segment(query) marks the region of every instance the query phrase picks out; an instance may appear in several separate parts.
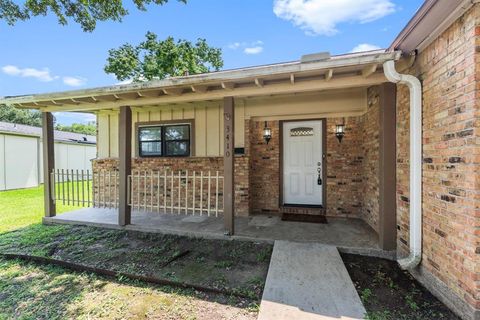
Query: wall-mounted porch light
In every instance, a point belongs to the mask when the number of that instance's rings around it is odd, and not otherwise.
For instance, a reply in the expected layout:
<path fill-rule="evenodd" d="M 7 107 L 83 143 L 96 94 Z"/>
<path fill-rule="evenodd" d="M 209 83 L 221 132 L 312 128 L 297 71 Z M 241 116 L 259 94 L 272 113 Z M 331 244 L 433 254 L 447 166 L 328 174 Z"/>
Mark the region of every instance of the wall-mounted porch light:
<path fill-rule="evenodd" d="M 335 134 L 340 144 L 345 134 L 345 120 L 344 118 L 342 124 L 338 124 L 336 125 L 336 129 Z"/>
<path fill-rule="evenodd" d="M 265 121 L 265 125 L 263 131 L 263 137 L 267 145 L 269 145 L 268 144 L 272 137 L 272 132 L 271 128 L 268 127 L 267 121 Z"/>

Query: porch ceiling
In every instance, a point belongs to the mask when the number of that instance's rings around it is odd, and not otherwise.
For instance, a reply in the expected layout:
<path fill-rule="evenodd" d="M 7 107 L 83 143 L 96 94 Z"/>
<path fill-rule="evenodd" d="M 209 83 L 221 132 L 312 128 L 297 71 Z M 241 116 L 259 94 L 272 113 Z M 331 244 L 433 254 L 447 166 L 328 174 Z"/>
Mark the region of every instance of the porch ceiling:
<path fill-rule="evenodd" d="M 387 81 L 382 72 L 382 64 L 389 60 L 397 60 L 401 57 L 399 52 L 372 51 L 372 52 L 335 56 L 317 61 L 301 61 L 263 66 L 223 71 L 140 83 L 54 93 L 8 97 L 0 99 L 0 104 L 12 105 L 22 108 L 32 108 L 44 111 L 92 111 L 104 109 L 115 109 L 123 105 L 134 106 L 148 106 L 221 99 L 226 96 L 243 97 L 286 94 L 358 87 L 365 87 L 382 83 Z"/>

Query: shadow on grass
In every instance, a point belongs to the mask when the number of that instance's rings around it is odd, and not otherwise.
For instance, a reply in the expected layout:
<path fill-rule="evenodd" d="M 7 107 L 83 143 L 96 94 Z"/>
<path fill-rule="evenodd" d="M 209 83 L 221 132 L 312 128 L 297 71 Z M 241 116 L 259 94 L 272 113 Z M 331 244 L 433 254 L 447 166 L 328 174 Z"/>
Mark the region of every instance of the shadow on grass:
<path fill-rule="evenodd" d="M 186 300 L 184 304 L 189 305 L 188 298 L 193 297 L 205 302 L 216 302 L 225 306 L 234 306 L 247 311 L 255 311 L 262 293 L 272 250 L 272 245 L 235 241 L 212 240 L 157 234 L 123 231 L 81 226 L 34 224 L 23 228 L 8 232 L 0 233 L 0 253 L 21 254 L 55 259 L 92 267 L 184 283 L 216 289 L 242 295 L 248 298 L 240 298 L 225 294 L 198 292 L 192 289 L 173 288 L 166 286 L 148 284 L 138 281 L 115 281 L 101 276 L 75 272 L 55 266 L 44 265 L 23 261 L 0 261 L 10 265 L 20 273 L 14 277 L 0 275 L 1 281 L 0 289 L 6 287 L 8 294 L 6 305 L 0 304 L 0 308 L 9 311 L 8 318 L 21 309 L 23 314 L 43 317 L 44 312 L 51 320 L 49 308 L 61 315 L 79 313 L 83 314 L 81 301 L 86 292 L 99 290 L 95 283 L 99 281 L 110 287 L 123 285 L 123 291 L 147 290 L 156 292 L 156 298 L 160 301 L 169 300 L 168 305 L 178 304 L 164 296 L 172 294 Z M 149 306 L 139 300 L 137 309 L 143 310 Z M 169 311 L 181 310 L 177 307 Z M 112 312 L 106 307 L 105 312 Z M 91 305 L 87 311 L 91 313 Z"/>
<path fill-rule="evenodd" d="M 108 279 L 91 274 L 72 272 L 57 266 L 39 265 L 18 260 L 8 260 L 0 259 L 0 319 L 20 318 L 25 319 L 59 319 L 83 317 L 88 318 L 101 318 L 105 316 L 109 318 L 144 318 L 146 314 L 177 316 L 183 318 L 186 314 L 190 314 L 192 305 L 206 301 L 247 309 L 255 311 L 255 305 L 236 298 L 222 295 L 201 293 L 193 290 L 146 284 L 138 281 L 128 281 L 120 279 Z"/>

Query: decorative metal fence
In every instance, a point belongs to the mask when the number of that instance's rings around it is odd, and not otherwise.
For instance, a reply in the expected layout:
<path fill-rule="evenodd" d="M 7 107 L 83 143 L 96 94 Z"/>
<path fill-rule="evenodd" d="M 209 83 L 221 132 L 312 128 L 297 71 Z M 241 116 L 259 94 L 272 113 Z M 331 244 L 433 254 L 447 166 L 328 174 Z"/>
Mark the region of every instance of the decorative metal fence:
<path fill-rule="evenodd" d="M 157 170 L 133 170 L 128 179 L 128 203 L 134 210 L 166 213 L 217 216 L 223 213 L 223 192 L 224 178 L 218 171 L 212 172 Z M 118 208 L 119 200 L 119 172 L 115 169 L 104 169 L 91 172 L 87 170 L 55 169 L 51 172 L 52 186 L 52 196 L 56 203 L 81 207 Z"/>
<path fill-rule="evenodd" d="M 57 169 L 54 169 L 51 173 L 52 197 L 56 203 L 62 203 L 63 205 L 67 205 L 83 207 L 90 207 L 94 205 L 92 190 L 92 173 L 88 170 Z"/>
<path fill-rule="evenodd" d="M 220 175 L 218 171 L 215 172 L 177 171 L 134 170 L 129 178 L 129 203 L 134 210 L 152 211 L 176 214 L 184 214 L 217 216 L 223 212 L 223 181 L 224 177 Z"/>

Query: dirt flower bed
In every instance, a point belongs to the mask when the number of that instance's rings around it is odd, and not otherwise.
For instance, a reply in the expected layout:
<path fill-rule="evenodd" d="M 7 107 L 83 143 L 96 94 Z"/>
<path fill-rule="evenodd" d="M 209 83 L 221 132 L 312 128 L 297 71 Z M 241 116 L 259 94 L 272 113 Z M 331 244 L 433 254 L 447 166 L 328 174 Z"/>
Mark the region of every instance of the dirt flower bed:
<path fill-rule="evenodd" d="M 459 319 L 444 305 L 430 293 L 407 272 L 400 269 L 397 263 L 389 260 L 346 254 L 342 254 L 341 256 L 354 283 L 358 293 L 367 311 L 366 319 L 373 320 L 443 320 L 441 319 L 455 320 Z"/>
<path fill-rule="evenodd" d="M 36 225 L 0 235 L 0 252 L 40 256 L 113 271 L 162 279 L 222 290 L 246 297 L 256 302 L 261 298 L 272 249 L 271 245 L 258 243 L 222 240 L 210 240 L 169 235 L 154 234 L 78 226 L 49 226 Z"/>

